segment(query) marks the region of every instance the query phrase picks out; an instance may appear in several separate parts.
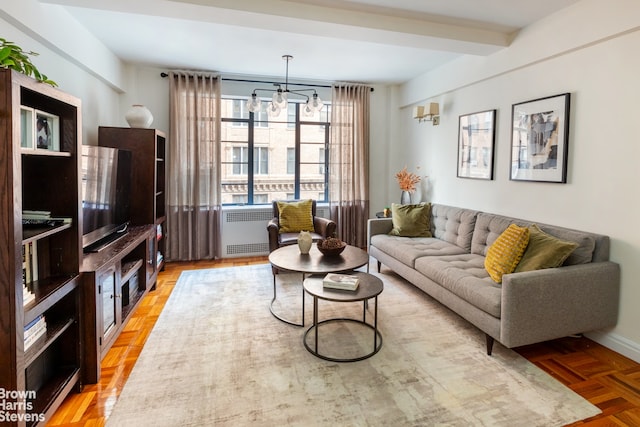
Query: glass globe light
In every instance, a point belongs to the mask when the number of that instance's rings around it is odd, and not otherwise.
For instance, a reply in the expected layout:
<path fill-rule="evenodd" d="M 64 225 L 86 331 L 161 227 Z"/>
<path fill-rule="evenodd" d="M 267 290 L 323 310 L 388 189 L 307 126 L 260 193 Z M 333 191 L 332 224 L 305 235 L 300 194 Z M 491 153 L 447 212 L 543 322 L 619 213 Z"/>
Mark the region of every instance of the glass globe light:
<path fill-rule="evenodd" d="M 257 112 L 260 110 L 261 106 L 261 102 L 260 98 L 258 98 L 256 93 L 251 94 L 251 99 L 247 101 L 247 110 L 250 112 Z"/>
<path fill-rule="evenodd" d="M 272 100 L 273 104 L 274 104 L 281 108 L 285 108 L 287 105 L 287 93 L 283 91 L 283 90 L 279 88 L 274 94 Z"/>
<path fill-rule="evenodd" d="M 267 111 L 269 116 L 270 116 L 274 117 L 279 115 L 281 111 L 281 109 L 278 105 L 273 102 L 272 102 L 268 104 L 268 109 Z"/>
<path fill-rule="evenodd" d="M 315 110 L 315 111 L 319 111 L 323 108 L 324 104 L 322 100 L 318 95 L 317 93 L 314 93 L 312 97 L 311 104 L 311 108 Z"/>
<path fill-rule="evenodd" d="M 305 103 L 302 109 L 302 113 L 304 117 L 311 117 L 314 115 L 314 111 L 311 107 L 310 105 L 310 101 L 307 101 L 307 103 Z"/>

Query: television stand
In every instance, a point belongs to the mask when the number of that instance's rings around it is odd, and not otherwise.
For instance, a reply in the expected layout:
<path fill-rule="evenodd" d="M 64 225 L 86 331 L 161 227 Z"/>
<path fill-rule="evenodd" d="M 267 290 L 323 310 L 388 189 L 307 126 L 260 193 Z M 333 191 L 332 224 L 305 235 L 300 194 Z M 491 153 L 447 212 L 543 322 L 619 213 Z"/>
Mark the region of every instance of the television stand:
<path fill-rule="evenodd" d="M 83 314 L 84 321 L 83 332 L 85 345 L 84 350 L 84 383 L 96 383 L 100 377 L 100 363 L 124 327 L 141 300 L 155 285 L 158 271 L 156 257 L 156 225 L 129 226 L 128 232 L 118 234 L 117 239 L 109 243 L 98 252 L 85 253 L 82 260 L 82 286 L 85 304 Z"/>

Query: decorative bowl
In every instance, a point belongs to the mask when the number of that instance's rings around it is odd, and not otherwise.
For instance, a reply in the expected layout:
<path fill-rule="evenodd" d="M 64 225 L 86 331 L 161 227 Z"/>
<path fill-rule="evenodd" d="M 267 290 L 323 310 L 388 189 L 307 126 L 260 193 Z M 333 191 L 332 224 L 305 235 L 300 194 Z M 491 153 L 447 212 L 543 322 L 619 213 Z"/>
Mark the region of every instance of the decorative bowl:
<path fill-rule="evenodd" d="M 317 244 L 318 250 L 325 256 L 338 256 L 343 252 L 347 245 L 345 242 L 339 241 L 338 245 L 334 242 L 330 242 L 327 245 L 327 240 L 320 240 Z"/>

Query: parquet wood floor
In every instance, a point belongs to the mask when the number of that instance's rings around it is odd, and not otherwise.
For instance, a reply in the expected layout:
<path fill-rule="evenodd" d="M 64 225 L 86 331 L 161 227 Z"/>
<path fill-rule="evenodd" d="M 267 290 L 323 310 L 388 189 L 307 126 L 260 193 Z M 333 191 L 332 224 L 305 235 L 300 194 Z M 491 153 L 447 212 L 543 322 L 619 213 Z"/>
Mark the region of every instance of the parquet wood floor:
<path fill-rule="evenodd" d="M 604 412 L 595 417 L 572 424 L 572 426 L 591 427 L 618 426 L 640 426 L 640 365 L 586 338 L 564 338 L 558 340 L 517 348 L 517 352 L 600 408 Z M 110 414 L 144 344 L 173 289 L 182 270 L 258 264 L 267 262 L 265 257 L 250 258 L 184 263 L 167 263 L 164 271 L 159 274 L 156 290 L 146 296 L 131 317 L 124 330 L 102 362 L 100 383 L 85 385 L 81 393 L 70 395 L 46 426 L 75 427 L 103 426 Z"/>

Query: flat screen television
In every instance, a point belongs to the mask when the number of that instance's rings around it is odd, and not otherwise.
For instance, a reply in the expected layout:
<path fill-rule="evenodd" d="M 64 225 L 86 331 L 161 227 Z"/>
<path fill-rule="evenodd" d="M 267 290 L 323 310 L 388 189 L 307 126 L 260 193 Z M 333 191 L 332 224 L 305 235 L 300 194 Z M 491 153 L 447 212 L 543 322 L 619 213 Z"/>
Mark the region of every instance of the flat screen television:
<path fill-rule="evenodd" d="M 81 162 L 82 178 L 83 245 L 83 251 L 88 252 L 93 252 L 125 234 L 130 219 L 132 162 L 130 151 L 107 147 L 83 145 Z"/>

